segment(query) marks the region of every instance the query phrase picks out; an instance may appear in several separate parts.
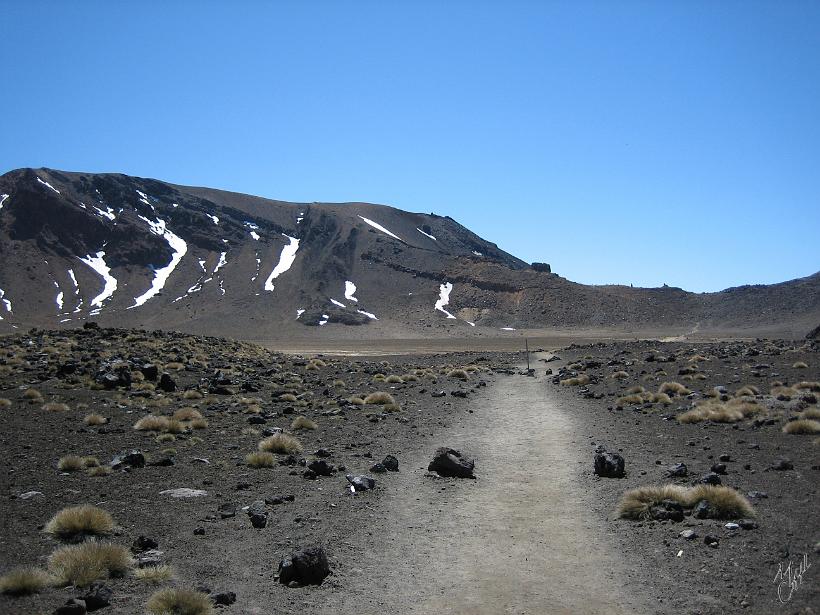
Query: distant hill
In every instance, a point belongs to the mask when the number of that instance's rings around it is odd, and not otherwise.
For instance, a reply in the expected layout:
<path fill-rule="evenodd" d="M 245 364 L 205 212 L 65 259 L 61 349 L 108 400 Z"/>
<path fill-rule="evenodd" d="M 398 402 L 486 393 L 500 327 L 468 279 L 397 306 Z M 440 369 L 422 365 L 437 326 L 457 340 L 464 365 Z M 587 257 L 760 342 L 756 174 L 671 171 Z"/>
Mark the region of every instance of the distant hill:
<path fill-rule="evenodd" d="M 206 188 L 193 188 L 118 174 L 71 173 L 45 169 L 19 169 L 0 176 L 0 333 L 30 326 L 75 326 L 89 319 L 110 325 L 169 329 L 253 339 L 281 339 L 289 337 L 395 337 L 459 335 L 524 328 L 560 328 L 792 330 L 802 336 L 820 323 L 820 274 L 780 284 L 732 288 L 718 293 L 694 294 L 678 289 L 580 285 L 550 272 L 547 264 L 528 265 L 444 215 L 405 212 L 391 207 L 364 203 L 291 203 Z"/>

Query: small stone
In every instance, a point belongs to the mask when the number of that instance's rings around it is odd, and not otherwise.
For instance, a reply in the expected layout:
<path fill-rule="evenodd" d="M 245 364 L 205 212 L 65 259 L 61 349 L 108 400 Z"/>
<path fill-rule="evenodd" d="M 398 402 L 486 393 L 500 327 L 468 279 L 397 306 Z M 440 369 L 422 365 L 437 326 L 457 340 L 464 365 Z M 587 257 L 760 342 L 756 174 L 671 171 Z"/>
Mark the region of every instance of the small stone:
<path fill-rule="evenodd" d="M 756 521 L 749 519 L 742 519 L 737 522 L 741 528 L 745 530 L 751 530 L 755 529 L 759 526 Z"/>
<path fill-rule="evenodd" d="M 107 586 L 101 583 L 95 583 L 90 586 L 89 590 L 82 598 L 85 603 L 87 611 L 91 612 L 109 606 L 114 592 Z"/>
<path fill-rule="evenodd" d="M 709 485 L 720 485 L 722 481 L 719 475 L 713 472 L 710 472 L 702 477 L 698 482 Z"/>
<path fill-rule="evenodd" d="M 697 537 L 697 535 L 695 531 L 691 529 L 687 529 L 680 532 L 679 537 L 689 540 L 693 539 Z"/>
<path fill-rule="evenodd" d="M 383 473 L 387 472 L 387 470 L 382 463 L 378 462 L 370 467 L 370 471 L 376 473 Z"/>
<path fill-rule="evenodd" d="M 729 522 L 724 525 L 724 529 L 731 530 L 736 530 L 740 528 L 740 524 L 732 522 Z"/>
<path fill-rule="evenodd" d="M 218 510 L 219 516 L 223 519 L 235 517 L 236 513 L 236 505 L 232 503 L 224 503 L 219 506 Z"/>
<path fill-rule="evenodd" d="M 193 534 L 199 536 L 204 536 L 206 532 L 204 527 L 198 527 L 194 529 Z"/>
<path fill-rule="evenodd" d="M 348 481 L 354 488 L 356 492 L 370 490 L 375 487 L 375 480 L 369 476 L 347 474 L 346 478 Z"/>
<path fill-rule="evenodd" d="M 236 593 L 229 591 L 227 592 L 222 592 L 215 594 L 211 598 L 215 605 L 230 606 L 236 602 Z"/>
<path fill-rule="evenodd" d="M 711 471 L 716 474 L 721 475 L 725 475 L 727 472 L 727 466 L 723 463 L 719 463 L 711 465 Z"/>
<path fill-rule="evenodd" d="M 695 518 L 702 519 L 710 518 L 714 515 L 714 511 L 711 506 L 707 500 L 700 500 L 694 508 L 692 513 Z"/>
<path fill-rule="evenodd" d="M 686 477 L 688 474 L 688 470 L 687 466 L 683 463 L 678 463 L 674 465 L 667 468 L 667 475 L 672 478 Z"/>
<path fill-rule="evenodd" d="M 719 543 L 719 539 L 713 536 L 709 535 L 707 535 L 704 539 L 704 543 L 708 546 L 716 549 Z"/>
<path fill-rule="evenodd" d="M 153 549 L 155 549 L 158 547 L 158 543 L 154 540 L 150 538 L 143 536 L 139 536 L 132 544 L 131 549 L 133 553 L 139 553 Z"/>
<path fill-rule="evenodd" d="M 382 464 L 388 471 L 395 472 L 399 472 L 399 461 L 395 456 L 391 455 L 387 455 L 382 462 Z"/>
<path fill-rule="evenodd" d="M 159 495 L 165 495 L 176 498 L 184 498 L 203 497 L 208 495 L 207 491 L 188 488 L 177 488 L 161 491 Z"/>
<path fill-rule="evenodd" d="M 782 471 L 791 470 L 794 468 L 792 461 L 786 458 L 779 458 L 772 464 L 771 469 L 778 471 Z"/>

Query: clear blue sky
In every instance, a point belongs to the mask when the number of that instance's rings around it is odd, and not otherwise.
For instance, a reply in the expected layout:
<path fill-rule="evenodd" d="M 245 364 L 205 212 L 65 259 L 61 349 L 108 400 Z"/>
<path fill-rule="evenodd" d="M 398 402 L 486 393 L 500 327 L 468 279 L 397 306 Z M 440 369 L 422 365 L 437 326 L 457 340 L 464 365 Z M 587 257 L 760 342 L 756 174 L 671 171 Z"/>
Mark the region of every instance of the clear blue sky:
<path fill-rule="evenodd" d="M 769 283 L 812 274 L 820 263 L 820 2 L 457 2 L 204 2 L 49 2 L 0 0 L 0 172 L 26 166 L 88 171 L 114 171 L 289 200 L 378 202 L 409 210 L 447 214 L 521 259 L 550 262 L 558 274 L 584 283 L 670 284 L 701 292 L 744 283 Z"/>

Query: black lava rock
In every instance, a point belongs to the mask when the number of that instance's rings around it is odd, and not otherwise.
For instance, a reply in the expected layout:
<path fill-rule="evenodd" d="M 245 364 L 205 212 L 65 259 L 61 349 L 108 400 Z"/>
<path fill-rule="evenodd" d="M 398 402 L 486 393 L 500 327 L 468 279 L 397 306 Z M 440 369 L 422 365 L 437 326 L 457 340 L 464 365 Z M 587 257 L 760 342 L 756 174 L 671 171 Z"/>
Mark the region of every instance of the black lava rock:
<path fill-rule="evenodd" d="M 428 471 L 432 471 L 446 477 L 467 478 L 474 478 L 474 468 L 475 464 L 473 460 L 463 457 L 461 453 L 454 449 L 444 447 L 437 449 L 433 459 L 428 466 Z"/>
<path fill-rule="evenodd" d="M 279 565 L 279 582 L 288 586 L 292 581 L 299 585 L 320 585 L 330 572 L 327 556 L 322 548 L 317 546 L 311 546 L 297 551 L 282 560 Z"/>

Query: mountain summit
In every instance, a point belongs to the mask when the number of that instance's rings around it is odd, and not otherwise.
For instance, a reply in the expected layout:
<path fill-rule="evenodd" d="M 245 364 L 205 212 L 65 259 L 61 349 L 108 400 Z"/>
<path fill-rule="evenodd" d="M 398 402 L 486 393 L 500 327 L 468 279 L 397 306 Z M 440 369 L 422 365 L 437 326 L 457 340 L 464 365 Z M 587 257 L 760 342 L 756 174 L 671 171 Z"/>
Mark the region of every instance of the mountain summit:
<path fill-rule="evenodd" d="M 675 288 L 637 289 L 621 286 L 586 286 L 563 279 L 543 264 L 528 265 L 444 215 L 405 212 L 391 207 L 364 203 L 291 203 L 206 188 L 195 188 L 118 174 L 71 173 L 45 169 L 19 169 L 0 177 L 0 332 L 27 326 L 74 326 L 90 319 L 106 324 L 180 330 L 255 339 L 282 339 L 290 336 L 395 337 L 448 334 L 471 335 L 481 331 L 561 327 L 640 329 L 717 329 L 794 330 L 802 335 L 820 322 L 820 275 L 771 286 L 750 286 L 709 294 L 692 294 Z"/>

